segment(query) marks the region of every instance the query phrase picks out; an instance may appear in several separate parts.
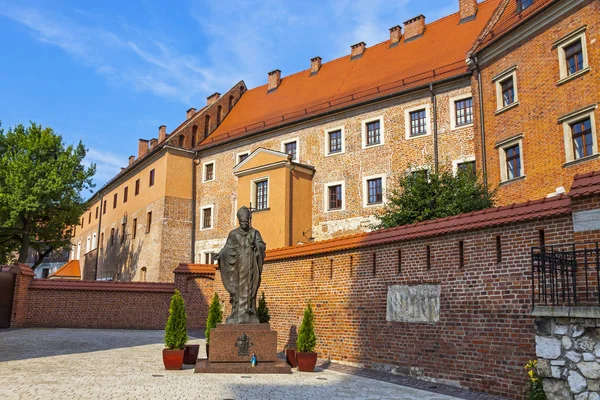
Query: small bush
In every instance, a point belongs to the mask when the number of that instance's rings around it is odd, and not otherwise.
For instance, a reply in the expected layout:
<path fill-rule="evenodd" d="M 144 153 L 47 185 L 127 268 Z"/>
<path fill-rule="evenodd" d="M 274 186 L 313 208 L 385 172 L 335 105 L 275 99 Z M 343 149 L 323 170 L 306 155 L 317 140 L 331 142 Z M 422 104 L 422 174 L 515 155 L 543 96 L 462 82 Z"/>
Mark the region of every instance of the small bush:
<path fill-rule="evenodd" d="M 538 376 L 537 369 L 537 360 L 530 360 L 525 367 L 527 371 L 530 380 L 529 385 L 529 400 L 547 400 L 546 394 L 543 389 L 542 378 Z"/>
<path fill-rule="evenodd" d="M 267 306 L 264 293 L 263 291 L 260 300 L 259 298 L 259 303 L 257 309 L 257 315 L 260 323 L 268 323 L 270 320 L 269 309 Z"/>
<path fill-rule="evenodd" d="M 209 309 L 206 324 L 205 337 L 206 335 L 206 343 L 209 344 L 210 340 L 210 330 L 216 327 L 217 323 L 221 323 L 223 316 L 222 306 L 221 306 L 219 297 L 217 293 L 215 293 L 212 299 Z"/>
<path fill-rule="evenodd" d="M 296 343 L 298 353 L 299 352 L 313 352 L 316 345 L 316 337 L 314 331 L 314 316 L 312 307 L 310 301 L 309 301 L 304 311 L 303 319 L 299 329 L 298 336 Z"/>
<path fill-rule="evenodd" d="M 171 299 L 169 311 L 170 314 L 165 329 L 165 344 L 168 349 L 173 350 L 183 350 L 188 340 L 187 329 L 187 315 L 186 315 L 184 299 L 181 295 L 179 290 L 175 290 L 175 292 Z"/>

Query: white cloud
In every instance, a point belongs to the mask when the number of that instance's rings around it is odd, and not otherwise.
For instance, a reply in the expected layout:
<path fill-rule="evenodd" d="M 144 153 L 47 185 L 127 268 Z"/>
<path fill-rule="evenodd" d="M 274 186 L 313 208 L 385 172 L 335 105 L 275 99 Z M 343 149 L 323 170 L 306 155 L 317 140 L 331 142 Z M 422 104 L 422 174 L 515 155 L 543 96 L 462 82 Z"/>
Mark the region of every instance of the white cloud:
<path fill-rule="evenodd" d="M 106 182 L 114 177 L 118 172 L 119 174 L 121 168 L 127 164 L 127 160 L 119 155 L 107 151 L 90 148 L 87 153 L 83 163 L 86 167 L 95 162 L 97 170 L 94 179 L 96 183 Z"/>

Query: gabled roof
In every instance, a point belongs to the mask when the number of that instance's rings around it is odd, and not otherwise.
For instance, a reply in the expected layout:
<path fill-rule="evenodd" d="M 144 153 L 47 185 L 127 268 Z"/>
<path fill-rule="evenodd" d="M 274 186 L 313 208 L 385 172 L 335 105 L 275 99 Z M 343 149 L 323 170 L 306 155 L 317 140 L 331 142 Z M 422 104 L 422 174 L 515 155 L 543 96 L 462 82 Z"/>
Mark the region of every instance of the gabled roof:
<path fill-rule="evenodd" d="M 470 54 L 475 53 L 487 47 L 508 33 L 513 29 L 519 26 L 532 18 L 543 10 L 548 6 L 561 0 L 538 0 L 534 0 L 531 6 L 521 12 L 517 12 L 517 0 L 502 0 L 483 30 L 481 34 L 477 39 L 469 52 Z M 569 0 L 562 0 L 563 1 L 571 1 Z"/>
<path fill-rule="evenodd" d="M 277 90 L 268 92 L 266 84 L 247 91 L 217 129 L 196 148 L 201 149 L 238 139 L 268 129 L 362 103 L 371 100 L 397 94 L 436 82 L 467 75 L 468 71 L 465 61 L 466 54 L 501 0 L 488 0 L 478 4 L 478 12 L 475 20 L 460 24 L 460 14 L 455 13 L 427 25 L 422 37 L 405 43 L 403 38 L 399 45 L 391 47 L 389 40 L 367 48 L 362 57 L 352 60 L 350 54 L 323 64 L 317 74 L 311 76 L 310 69 L 283 77 Z"/>
<path fill-rule="evenodd" d="M 74 279 L 81 279 L 80 264 L 78 260 L 71 260 L 64 265 L 56 271 L 47 277 L 50 278 Z"/>

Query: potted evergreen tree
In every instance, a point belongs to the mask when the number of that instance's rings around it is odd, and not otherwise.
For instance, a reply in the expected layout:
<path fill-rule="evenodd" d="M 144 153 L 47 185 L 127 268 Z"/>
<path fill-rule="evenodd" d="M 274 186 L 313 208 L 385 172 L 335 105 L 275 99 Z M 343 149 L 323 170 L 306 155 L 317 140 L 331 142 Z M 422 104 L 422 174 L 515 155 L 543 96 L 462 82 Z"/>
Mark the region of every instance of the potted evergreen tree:
<path fill-rule="evenodd" d="M 171 299 L 169 311 L 170 314 L 165 329 L 165 343 L 166 347 L 163 351 L 163 361 L 166 369 L 171 370 L 181 370 L 183 363 L 185 345 L 188 339 L 187 330 L 187 318 L 184 301 L 179 290 L 175 290 L 175 292 Z"/>
<path fill-rule="evenodd" d="M 299 329 L 297 341 L 296 340 L 297 351 L 296 355 L 298 368 L 299 371 L 308 372 L 313 372 L 317 361 L 317 354 L 314 350 L 316 343 L 316 337 L 314 331 L 314 316 L 311 304 L 310 299 L 304 311 L 303 319 Z"/>
<path fill-rule="evenodd" d="M 262 292 L 257 309 L 257 316 L 259 320 L 260 323 L 268 323 L 270 320 L 269 309 L 267 306 L 264 292 Z"/>
<path fill-rule="evenodd" d="M 209 356 L 210 332 L 211 328 L 216 328 L 217 323 L 221 323 L 223 315 L 222 306 L 221 306 L 219 297 L 217 293 L 215 293 L 212 299 L 209 309 L 206 324 L 205 336 L 206 338 L 206 351 L 207 359 Z"/>

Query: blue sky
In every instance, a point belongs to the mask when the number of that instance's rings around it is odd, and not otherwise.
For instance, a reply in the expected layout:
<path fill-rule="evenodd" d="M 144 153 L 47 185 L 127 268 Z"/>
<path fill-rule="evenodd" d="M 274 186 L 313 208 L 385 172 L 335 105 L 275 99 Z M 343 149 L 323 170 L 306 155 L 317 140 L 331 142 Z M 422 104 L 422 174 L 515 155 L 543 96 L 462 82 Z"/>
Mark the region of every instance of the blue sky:
<path fill-rule="evenodd" d="M 284 76 L 308 68 L 310 58 L 319 55 L 326 62 L 349 53 L 350 45 L 363 40 L 370 46 L 389 38 L 389 28 L 422 13 L 430 22 L 458 10 L 458 0 L 392 0 L 212 1 L 105 0 L 101 1 L 51 0 L 0 0 L 0 45 L 3 60 L 0 64 L 0 120 L 4 129 L 19 123 L 37 122 L 52 127 L 70 144 L 81 140 L 89 150 L 87 161 L 97 163 L 96 190 L 127 164 L 127 156 L 137 153 L 137 139 L 157 137 L 158 125 L 165 124 L 169 132 L 183 121 L 187 108 L 205 106 L 207 96 L 215 92 L 223 93 L 242 78 L 250 88 L 266 83 L 267 72 L 279 68 Z"/>

